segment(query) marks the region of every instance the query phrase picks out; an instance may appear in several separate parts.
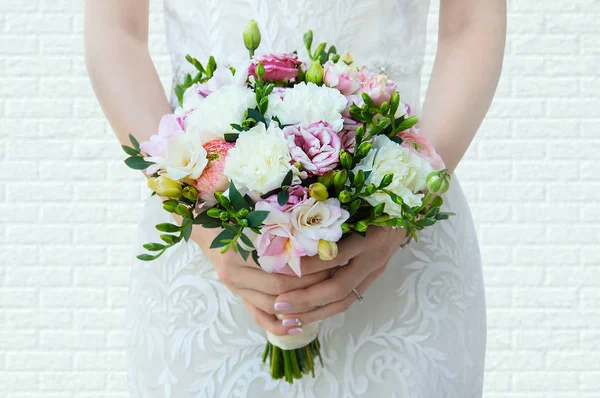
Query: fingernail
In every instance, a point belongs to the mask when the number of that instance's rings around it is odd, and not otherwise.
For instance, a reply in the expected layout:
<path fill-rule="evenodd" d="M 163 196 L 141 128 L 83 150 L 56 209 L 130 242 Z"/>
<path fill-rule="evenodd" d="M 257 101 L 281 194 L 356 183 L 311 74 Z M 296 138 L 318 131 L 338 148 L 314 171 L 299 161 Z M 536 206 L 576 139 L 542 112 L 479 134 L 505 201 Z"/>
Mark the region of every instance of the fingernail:
<path fill-rule="evenodd" d="M 295 328 L 289 329 L 287 333 L 291 335 L 294 335 L 299 334 L 303 332 L 303 329 L 301 327 L 297 327 Z"/>
<path fill-rule="evenodd" d="M 291 303 L 287 302 L 276 302 L 274 305 L 274 309 L 277 311 L 282 311 L 291 310 L 293 307 Z"/>
<path fill-rule="evenodd" d="M 300 326 L 302 325 L 301 321 L 297 318 L 295 319 L 284 319 L 282 322 L 284 327 L 295 326 Z"/>

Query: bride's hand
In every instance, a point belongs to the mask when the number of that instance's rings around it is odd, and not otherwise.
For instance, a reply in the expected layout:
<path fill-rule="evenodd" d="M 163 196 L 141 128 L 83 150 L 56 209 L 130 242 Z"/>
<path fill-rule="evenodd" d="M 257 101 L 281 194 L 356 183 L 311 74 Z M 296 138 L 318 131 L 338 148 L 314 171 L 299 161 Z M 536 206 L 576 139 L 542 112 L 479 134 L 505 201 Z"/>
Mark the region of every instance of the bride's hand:
<path fill-rule="evenodd" d="M 237 253 L 230 249 L 222 255 L 219 249 L 210 249 L 210 244 L 221 229 L 206 229 L 195 225 L 191 237 L 197 243 L 213 265 L 221 281 L 226 285 L 229 290 L 238 295 L 247 303 L 257 323 L 264 328 L 276 334 L 285 335 L 287 331 L 279 321 L 274 327 L 265 323 L 265 319 L 274 319 L 276 297 L 287 292 L 303 289 L 325 280 L 329 274 L 329 270 L 320 270 L 299 278 L 294 275 L 268 273 L 259 268 L 250 257 L 247 262 Z"/>
<path fill-rule="evenodd" d="M 321 261 L 316 257 L 303 259 L 302 264 L 303 279 L 341 265 L 348 264 L 338 268 L 332 277 L 310 286 L 279 295 L 276 299 L 276 303 L 286 303 L 293 308 L 289 311 L 285 311 L 284 321 L 276 321 L 280 326 L 287 320 L 286 325 L 295 323 L 288 320 L 299 320 L 301 324 L 306 324 L 327 318 L 347 310 L 358 298 L 353 288 L 362 296 L 372 283 L 382 275 L 390 259 L 396 250 L 407 240 L 403 229 L 398 229 L 371 227 L 365 238 L 355 234 L 339 242 L 339 252 L 337 257 L 330 261 Z"/>

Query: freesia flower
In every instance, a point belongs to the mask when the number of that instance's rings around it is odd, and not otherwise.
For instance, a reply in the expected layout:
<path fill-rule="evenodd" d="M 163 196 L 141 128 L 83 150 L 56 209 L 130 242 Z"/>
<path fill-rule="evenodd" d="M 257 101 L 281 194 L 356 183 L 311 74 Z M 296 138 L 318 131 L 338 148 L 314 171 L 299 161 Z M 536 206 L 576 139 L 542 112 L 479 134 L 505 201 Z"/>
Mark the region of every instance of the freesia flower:
<path fill-rule="evenodd" d="M 165 114 L 160 121 L 158 130 L 158 134 L 152 135 L 149 140 L 140 143 L 140 150 L 151 156 L 164 156 L 165 147 L 169 139 L 177 135 L 184 134 L 184 130 L 176 117 L 171 114 Z"/>
<path fill-rule="evenodd" d="M 229 85 L 223 87 L 209 95 L 201 101 L 200 106 L 186 117 L 186 132 L 204 143 L 214 139 L 223 139 L 225 133 L 233 132 L 232 123 L 241 124 L 244 119 L 244 114 L 248 108 L 254 108 L 256 105 L 256 97 L 254 93 L 250 88 Z"/>
<path fill-rule="evenodd" d="M 379 135 L 374 139 L 372 148 L 367 157 L 361 160 L 353 170 L 356 174 L 357 170 L 371 171 L 365 183 L 379 185 L 386 174 L 393 174 L 392 182 L 386 189 L 391 191 L 401 197 L 406 204 L 412 207 L 421 205 L 423 196 L 420 192 L 426 188 L 426 177 L 432 170 L 431 165 L 408 149 L 392 141 L 384 135 Z M 392 201 L 388 194 L 381 192 L 377 192 L 364 198 L 374 207 L 380 203 L 386 203 L 384 212 L 393 217 L 399 217 L 401 213 L 401 206 Z"/>
<path fill-rule="evenodd" d="M 287 141 L 282 130 L 277 127 L 275 123 L 271 123 L 267 130 L 262 122 L 248 131 L 241 132 L 235 146 L 228 152 L 224 172 L 227 177 L 240 189 L 246 189 L 263 194 L 280 187 L 283 180 L 288 172 L 293 169 Z"/>
<path fill-rule="evenodd" d="M 208 163 L 201 175 L 195 182 L 194 185 L 199 191 L 199 197 L 205 201 L 210 205 L 215 203 L 214 194 L 218 191 L 223 191 L 227 189 L 229 185 L 229 181 L 224 174 L 225 161 L 229 150 L 235 146 L 235 144 L 219 140 L 212 140 L 203 144 L 203 146 L 207 153 Z"/>
<path fill-rule="evenodd" d="M 341 204 L 339 200 L 335 198 L 330 198 L 324 201 L 318 201 L 314 198 L 310 198 L 294 207 L 291 214 L 291 221 L 294 228 L 294 235 L 300 244 L 308 251 L 317 253 L 319 240 L 325 240 L 335 242 L 339 241 L 343 233 L 341 226 L 349 217 L 349 212 L 341 208 Z"/>
<path fill-rule="evenodd" d="M 291 157 L 293 162 L 298 162 L 302 165 L 302 169 L 307 171 L 310 175 L 321 175 L 335 168 L 339 162 L 339 155 L 341 147 L 341 141 L 336 131 L 332 128 L 330 124 L 325 122 L 314 122 L 316 123 L 286 126 L 283 131 L 288 140 Z"/>
<path fill-rule="evenodd" d="M 343 122 L 341 112 L 346 108 L 346 99 L 338 90 L 325 86 L 319 86 L 312 83 L 306 83 L 302 82 L 287 90 L 283 98 L 278 94 L 272 93 L 269 97 L 269 105 L 266 116 L 269 117 L 277 116 L 283 125 L 320 122 L 326 122 L 330 124 L 336 132 L 342 130 Z"/>
<path fill-rule="evenodd" d="M 433 169 L 436 170 L 444 169 L 445 165 L 441 157 L 425 138 L 418 133 L 416 129 L 410 129 L 397 134 L 401 137 L 403 141 L 401 145 L 413 152 L 426 161 L 429 162 Z"/>
<path fill-rule="evenodd" d="M 190 139 L 188 134 L 174 135 L 167 141 L 164 156 L 156 156 L 144 158 L 145 160 L 156 163 L 155 167 L 159 170 L 159 174 L 176 181 L 186 178 L 197 179 L 202 173 L 208 162 L 206 157 L 207 153 L 198 140 Z"/>
<path fill-rule="evenodd" d="M 263 76 L 263 80 L 268 81 L 279 81 L 281 80 L 288 81 L 297 77 L 298 73 L 297 66 L 301 64 L 296 54 L 292 53 L 274 53 L 270 54 L 265 54 L 254 58 L 248 70 L 248 74 L 256 78 L 256 67 L 260 61 L 264 67 L 265 71 Z"/>

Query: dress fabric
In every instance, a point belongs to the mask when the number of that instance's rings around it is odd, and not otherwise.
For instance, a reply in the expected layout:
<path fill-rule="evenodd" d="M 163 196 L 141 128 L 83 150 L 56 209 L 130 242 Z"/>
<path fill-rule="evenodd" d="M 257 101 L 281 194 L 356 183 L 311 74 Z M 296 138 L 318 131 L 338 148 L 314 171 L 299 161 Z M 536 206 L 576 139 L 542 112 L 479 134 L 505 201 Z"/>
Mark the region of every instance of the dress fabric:
<path fill-rule="evenodd" d="M 264 331 L 256 325 L 241 300 L 223 285 L 198 245 L 193 242 L 179 244 L 151 263 L 133 260 L 126 320 L 129 387 L 132 398 L 258 397 L 383 397 L 466 398 L 482 396 L 486 335 L 485 301 L 479 247 L 469 207 L 455 176 L 442 208 L 458 214 L 423 231 L 417 241 L 395 253 L 383 275 L 366 291 L 363 303 L 354 305 L 347 311 L 322 322 L 320 332 L 324 367 L 317 365 L 315 378 L 307 376 L 293 384 L 272 380 L 261 358 L 266 340 Z M 314 30 L 314 47 L 322 41 L 335 44 L 338 50 L 351 49 L 357 62 L 389 75 L 398 85 L 403 100 L 418 115 L 421 67 L 423 62 L 428 0 L 249 0 L 165 0 L 165 18 L 168 44 L 176 80 L 188 71 L 184 57 L 188 53 L 203 61 L 213 54 L 219 64 L 234 65 L 248 56 L 240 36 L 248 20 L 255 19 L 261 28 L 262 42 L 258 52 L 302 50 L 302 34 L 309 29 Z M 154 225 L 173 220 L 162 208 L 157 197 L 148 198 L 139 226 L 135 246 L 136 255 L 141 249 L 141 244 L 159 240 Z"/>

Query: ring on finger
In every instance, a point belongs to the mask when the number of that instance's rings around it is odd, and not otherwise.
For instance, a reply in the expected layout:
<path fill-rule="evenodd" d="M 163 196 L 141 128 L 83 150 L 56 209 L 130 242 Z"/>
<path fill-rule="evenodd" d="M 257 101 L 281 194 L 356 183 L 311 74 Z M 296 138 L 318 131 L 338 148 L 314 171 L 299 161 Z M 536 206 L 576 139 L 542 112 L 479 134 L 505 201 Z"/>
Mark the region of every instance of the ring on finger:
<path fill-rule="evenodd" d="M 352 289 L 352 290 L 355 294 L 356 295 L 359 302 L 359 304 L 360 302 L 361 304 L 364 299 L 365 298 L 361 295 L 360 294 L 356 288 Z"/>

